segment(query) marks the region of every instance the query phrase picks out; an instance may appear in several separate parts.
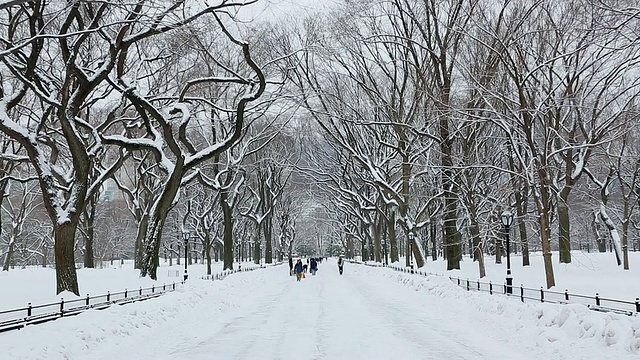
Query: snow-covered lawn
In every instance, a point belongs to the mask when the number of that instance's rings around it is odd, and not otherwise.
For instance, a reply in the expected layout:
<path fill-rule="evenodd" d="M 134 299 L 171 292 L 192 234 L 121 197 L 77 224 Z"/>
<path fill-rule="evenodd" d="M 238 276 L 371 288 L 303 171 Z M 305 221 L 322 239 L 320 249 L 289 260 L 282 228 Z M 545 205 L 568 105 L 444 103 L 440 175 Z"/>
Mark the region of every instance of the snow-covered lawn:
<path fill-rule="evenodd" d="M 141 279 L 139 270 L 134 269 L 132 261 L 126 261 L 122 266 L 118 261 L 110 265 L 105 264 L 105 268 L 99 269 L 82 268 L 77 271 L 79 287 L 81 297 L 88 295 L 93 296 L 124 291 L 125 289 L 132 290 L 154 286 L 160 286 L 183 282 L 184 264 L 168 266 L 168 263 L 162 263 L 157 272 L 158 278 L 157 282 L 146 277 Z M 74 294 L 66 292 L 56 296 L 55 268 L 30 267 L 25 269 L 16 268 L 6 272 L 0 271 L 0 288 L 5 290 L 0 298 L 0 311 L 9 309 L 26 307 L 30 301 L 33 305 L 56 302 L 63 298 L 67 300 L 78 299 Z M 189 279 L 200 279 L 206 275 L 206 267 L 203 263 L 188 265 Z M 222 262 L 212 263 L 212 272 L 222 272 Z M 251 262 L 241 263 L 244 268 L 259 266 Z M 233 269 L 239 268 L 237 262 Z"/>
<path fill-rule="evenodd" d="M 611 253 L 587 253 L 573 250 L 571 264 L 559 264 L 557 253 L 553 253 L 552 259 L 556 286 L 549 290 L 561 292 L 567 290 L 573 294 L 593 296 L 597 293 L 602 297 L 633 301 L 640 296 L 640 252 L 629 252 L 630 270 L 624 270 L 622 266 L 617 266 L 615 255 Z M 511 267 L 514 286 L 521 286 L 537 289 L 546 288 L 546 279 L 544 269 L 542 253 L 531 253 L 530 258 L 530 266 L 523 267 L 521 255 L 511 255 Z M 478 263 L 473 261 L 467 255 L 463 259 L 460 270 L 446 271 L 446 260 L 440 259 L 434 262 L 429 257 L 425 266 L 419 270 L 473 281 L 479 278 Z M 480 281 L 501 285 L 505 282 L 506 272 L 506 257 L 502 257 L 502 264 L 495 264 L 495 257 L 485 256 L 486 277 Z M 403 259 L 398 265 L 404 266 L 405 262 Z"/>

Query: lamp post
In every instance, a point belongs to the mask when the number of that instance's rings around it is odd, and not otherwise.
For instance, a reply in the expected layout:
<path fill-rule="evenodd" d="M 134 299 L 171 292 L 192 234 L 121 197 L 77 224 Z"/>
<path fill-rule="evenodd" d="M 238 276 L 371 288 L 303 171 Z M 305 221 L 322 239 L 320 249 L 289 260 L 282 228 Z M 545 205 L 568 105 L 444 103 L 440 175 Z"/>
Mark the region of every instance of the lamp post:
<path fill-rule="evenodd" d="M 188 264 L 188 260 L 187 262 L 188 254 L 188 243 L 190 235 L 190 232 L 187 230 L 183 230 L 183 234 L 182 232 L 183 238 L 185 251 L 185 255 L 184 268 L 185 266 L 184 273 L 184 280 L 185 282 L 188 278 L 188 268 L 187 270 Z"/>
<path fill-rule="evenodd" d="M 410 231 L 408 235 L 409 239 L 409 249 L 410 265 L 411 273 L 413 273 L 414 266 L 413 265 L 413 249 L 414 235 L 413 231 Z"/>
<path fill-rule="evenodd" d="M 504 211 L 501 216 L 501 221 L 505 229 L 506 246 L 507 264 L 506 284 L 507 284 L 506 290 L 507 294 L 512 294 L 512 280 L 510 262 L 510 242 L 509 237 L 510 231 L 510 227 L 513 221 L 513 214 L 508 210 Z"/>

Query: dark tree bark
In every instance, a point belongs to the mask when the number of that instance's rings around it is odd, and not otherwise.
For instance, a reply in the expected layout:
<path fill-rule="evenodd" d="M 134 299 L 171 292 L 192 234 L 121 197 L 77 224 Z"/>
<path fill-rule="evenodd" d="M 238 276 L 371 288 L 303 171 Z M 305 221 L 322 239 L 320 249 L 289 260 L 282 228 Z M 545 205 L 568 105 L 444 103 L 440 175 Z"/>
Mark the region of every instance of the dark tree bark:
<path fill-rule="evenodd" d="M 84 242 L 84 268 L 95 268 L 93 251 L 94 235 L 95 234 L 94 227 L 95 221 L 97 200 L 98 194 L 96 193 L 89 199 L 86 207 L 83 212 Z"/>
<path fill-rule="evenodd" d="M 76 272 L 74 250 L 74 240 L 77 227 L 77 220 L 75 223 L 67 222 L 60 225 L 54 226 L 55 236 L 54 235 L 55 242 L 54 247 L 56 262 L 57 294 L 65 291 L 70 291 L 79 296 L 79 292 Z"/>
<path fill-rule="evenodd" d="M 224 246 L 223 263 L 223 270 L 233 270 L 234 254 L 233 226 L 232 210 L 227 201 L 228 199 L 228 193 L 226 189 L 220 189 L 220 203 L 223 214 L 223 242 Z"/>
<path fill-rule="evenodd" d="M 388 237 L 390 244 L 390 258 L 392 263 L 399 261 L 398 246 L 397 242 L 396 227 L 396 219 L 395 212 L 392 211 L 389 216 L 388 225 L 387 227 L 388 231 Z"/>

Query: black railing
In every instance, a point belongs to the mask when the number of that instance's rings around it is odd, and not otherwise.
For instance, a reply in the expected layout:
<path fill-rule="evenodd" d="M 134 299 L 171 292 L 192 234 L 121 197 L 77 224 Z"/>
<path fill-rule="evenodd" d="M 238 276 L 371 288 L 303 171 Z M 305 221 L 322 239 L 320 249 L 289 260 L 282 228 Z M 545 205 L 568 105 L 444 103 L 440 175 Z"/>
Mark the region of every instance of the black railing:
<path fill-rule="evenodd" d="M 29 302 L 26 307 L 0 311 L 0 332 L 20 329 L 28 325 L 38 324 L 58 319 L 62 317 L 76 315 L 84 311 L 91 309 L 101 310 L 109 307 L 115 304 L 122 305 L 138 301 L 141 301 L 157 297 L 169 292 L 175 291 L 177 284 L 184 284 L 184 280 L 178 283 L 167 284 L 160 286 L 154 285 L 148 288 L 126 289 L 123 291 L 114 293 L 108 292 L 102 295 L 92 296 L 88 294 L 82 298 L 70 300 L 61 299 L 59 302 L 35 305 Z M 251 271 L 266 267 L 264 265 L 241 268 L 240 266 L 237 270 L 227 270 L 216 274 L 203 277 L 203 279 L 210 280 L 222 280 L 227 276 L 234 273 L 247 271 Z M 278 265 L 283 263 L 275 263 L 272 265 Z"/>
<path fill-rule="evenodd" d="M 507 288 L 506 284 L 494 284 L 491 282 L 484 282 L 477 280 L 462 279 L 454 277 L 448 277 L 451 281 L 469 291 L 473 290 L 475 291 L 488 292 L 491 294 L 498 293 L 517 298 L 524 302 L 527 300 L 561 304 L 580 304 L 585 305 L 589 308 L 596 311 L 613 312 L 632 316 L 640 313 L 640 298 L 636 298 L 635 301 L 622 300 L 602 297 L 597 293 L 593 296 L 569 293 L 568 289 L 562 292 L 550 290 L 529 288 L 522 285 L 518 286 L 513 286 L 513 295 L 507 294 Z"/>
<path fill-rule="evenodd" d="M 41 323 L 55 320 L 61 317 L 76 315 L 84 311 L 91 309 L 104 309 L 112 305 L 117 304 L 121 305 L 132 302 L 141 301 L 160 296 L 168 292 L 175 291 L 176 282 L 168 285 L 156 286 L 145 288 L 140 288 L 133 290 L 126 289 L 123 291 L 114 293 L 108 292 L 102 295 L 92 296 L 88 294 L 82 298 L 70 300 L 66 300 L 63 298 L 58 302 L 35 305 L 29 302 L 26 307 L 0 311 L 0 332 L 19 329 L 28 325 Z"/>
<path fill-rule="evenodd" d="M 283 264 L 283 262 L 277 262 L 272 264 L 268 264 L 254 265 L 242 267 L 240 265 L 237 269 L 231 270 L 225 270 L 221 272 L 209 275 L 203 276 L 202 279 L 207 280 L 222 280 L 227 276 L 234 273 L 251 271 L 264 268 L 268 266 L 275 266 Z"/>
<path fill-rule="evenodd" d="M 474 291 L 487 292 L 492 295 L 496 293 L 501 294 L 520 299 L 523 303 L 527 300 L 560 304 L 580 304 L 585 305 L 590 309 L 595 311 L 612 312 L 632 316 L 637 316 L 640 312 L 640 298 L 636 298 L 635 301 L 629 301 L 610 298 L 603 298 L 597 292 L 594 296 L 590 296 L 571 293 L 567 290 L 560 292 L 549 290 L 529 288 L 522 286 L 513 286 L 513 294 L 509 295 L 507 292 L 507 287 L 506 283 L 500 284 L 494 284 L 491 282 L 483 282 L 479 280 L 472 281 L 449 276 L 450 280 L 459 286 L 464 288 L 468 291 Z M 352 260 L 348 262 L 375 267 L 385 267 L 390 268 L 396 271 L 426 276 L 430 275 L 443 276 L 443 274 L 431 273 L 400 266 L 379 264 L 369 264 Z"/>

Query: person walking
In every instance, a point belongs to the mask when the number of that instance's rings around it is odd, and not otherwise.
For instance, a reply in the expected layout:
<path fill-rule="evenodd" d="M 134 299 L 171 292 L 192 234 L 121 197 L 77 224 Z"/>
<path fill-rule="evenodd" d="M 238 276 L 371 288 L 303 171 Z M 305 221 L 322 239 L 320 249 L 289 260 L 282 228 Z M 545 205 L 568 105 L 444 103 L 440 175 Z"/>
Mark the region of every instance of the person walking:
<path fill-rule="evenodd" d="M 310 261 L 310 265 L 311 273 L 312 275 L 316 275 L 317 269 L 317 260 L 314 258 L 313 257 Z"/>
<path fill-rule="evenodd" d="M 341 255 L 338 260 L 338 266 L 340 275 L 344 274 L 343 273 L 344 261 Z"/>
<path fill-rule="evenodd" d="M 293 276 L 294 275 L 293 268 L 293 261 L 291 256 L 289 256 L 289 262 L 290 276 Z"/>
<path fill-rule="evenodd" d="M 299 259 L 298 259 L 295 265 L 295 268 L 294 268 L 296 276 L 296 280 L 299 281 L 300 281 L 303 273 L 303 265 L 301 260 Z"/>

